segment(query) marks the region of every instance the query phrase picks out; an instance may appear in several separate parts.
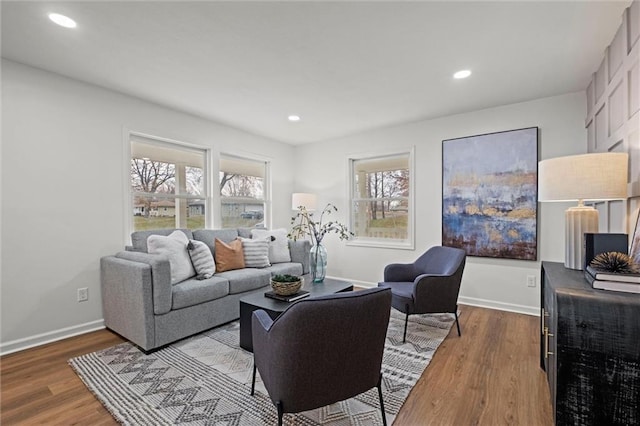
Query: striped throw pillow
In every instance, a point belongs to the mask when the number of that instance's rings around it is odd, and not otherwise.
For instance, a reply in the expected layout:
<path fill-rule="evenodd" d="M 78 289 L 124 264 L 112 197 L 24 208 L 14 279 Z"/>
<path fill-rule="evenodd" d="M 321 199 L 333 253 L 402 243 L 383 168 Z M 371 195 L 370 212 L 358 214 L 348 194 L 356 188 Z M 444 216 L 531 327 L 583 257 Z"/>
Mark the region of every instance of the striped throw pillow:
<path fill-rule="evenodd" d="M 244 254 L 245 267 L 256 268 L 262 268 L 270 266 L 271 264 L 269 260 L 269 238 L 250 239 L 246 238 L 241 238 Z"/>

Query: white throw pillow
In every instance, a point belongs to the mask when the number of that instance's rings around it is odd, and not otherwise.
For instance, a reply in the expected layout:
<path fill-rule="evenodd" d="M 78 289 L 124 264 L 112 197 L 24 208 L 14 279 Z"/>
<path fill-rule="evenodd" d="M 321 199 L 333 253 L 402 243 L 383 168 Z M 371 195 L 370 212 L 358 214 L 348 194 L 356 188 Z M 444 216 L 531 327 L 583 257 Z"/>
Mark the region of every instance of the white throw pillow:
<path fill-rule="evenodd" d="M 167 256 L 170 262 L 171 284 L 175 284 L 196 275 L 188 253 L 187 246 L 189 242 L 188 238 L 182 231 L 176 230 L 168 236 L 152 235 L 147 238 L 148 253 L 153 254 L 159 254 Z"/>
<path fill-rule="evenodd" d="M 256 229 L 252 229 L 251 232 L 252 239 L 261 239 L 270 238 L 269 247 L 269 260 L 271 264 L 287 262 L 291 262 L 287 234 L 287 230 L 283 228 L 272 230 Z"/>
<path fill-rule="evenodd" d="M 195 240 L 190 240 L 187 246 L 188 252 L 197 275 L 196 278 L 199 280 L 211 278 L 215 272 L 215 264 L 213 256 L 208 246 L 203 242 Z"/>
<path fill-rule="evenodd" d="M 269 248 L 270 236 L 265 238 L 249 239 L 245 238 L 241 238 L 244 255 L 245 267 L 258 268 L 263 268 L 271 265 L 269 258 Z"/>

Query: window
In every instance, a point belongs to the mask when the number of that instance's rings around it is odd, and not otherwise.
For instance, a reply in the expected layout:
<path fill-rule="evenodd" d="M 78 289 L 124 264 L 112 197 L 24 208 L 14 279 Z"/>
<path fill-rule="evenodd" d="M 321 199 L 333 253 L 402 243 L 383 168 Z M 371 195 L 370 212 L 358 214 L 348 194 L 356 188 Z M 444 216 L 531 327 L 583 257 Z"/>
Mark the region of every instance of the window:
<path fill-rule="evenodd" d="M 268 202 L 266 179 L 268 166 L 267 162 L 226 155 L 222 154 L 220 158 L 219 184 L 221 204 L 221 219 L 223 228 L 264 226 L 265 222 Z"/>
<path fill-rule="evenodd" d="M 411 160 L 412 156 L 411 151 L 397 154 L 374 157 L 350 159 L 350 181 L 351 215 L 350 230 L 356 234 L 353 244 L 413 248 L 412 225 L 413 212 Z"/>
<path fill-rule="evenodd" d="M 206 150 L 186 147 L 181 145 L 135 135 L 131 135 L 130 140 L 131 153 L 130 168 L 130 179 L 133 213 L 133 230 L 184 228 L 196 229 L 205 227 L 205 219 L 209 201 L 206 189 Z"/>

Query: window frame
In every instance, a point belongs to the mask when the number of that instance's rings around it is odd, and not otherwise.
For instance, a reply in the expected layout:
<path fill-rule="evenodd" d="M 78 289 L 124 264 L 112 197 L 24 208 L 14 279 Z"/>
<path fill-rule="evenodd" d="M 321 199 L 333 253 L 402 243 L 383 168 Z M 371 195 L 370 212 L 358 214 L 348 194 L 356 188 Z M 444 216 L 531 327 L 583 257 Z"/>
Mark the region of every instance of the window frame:
<path fill-rule="evenodd" d="M 355 196 L 355 173 L 354 166 L 357 161 L 389 158 L 408 155 L 409 179 L 409 193 L 407 197 L 408 204 L 407 231 L 407 239 L 361 237 L 355 236 L 348 240 L 347 245 L 352 246 L 371 247 L 397 249 L 412 250 L 415 248 L 415 183 L 414 146 L 406 149 L 399 149 L 391 151 L 349 155 L 347 159 L 348 183 L 348 190 L 347 197 L 349 205 L 349 229 L 355 232 L 355 203 L 370 200 L 369 198 L 361 198 Z M 381 201 L 396 197 L 384 197 Z"/>
<path fill-rule="evenodd" d="M 203 157 L 203 193 L 199 195 L 179 194 L 161 194 L 139 193 L 140 196 L 153 196 L 162 199 L 182 199 L 187 200 L 192 199 L 203 200 L 205 208 L 205 219 L 204 228 L 209 228 L 213 218 L 213 203 L 211 179 L 212 152 L 211 148 L 199 145 L 130 130 L 124 128 L 124 151 L 123 160 L 124 187 L 125 205 L 124 222 L 124 242 L 131 242 L 131 234 L 135 232 L 134 219 L 134 198 L 138 193 L 133 190 L 131 183 L 131 162 L 133 158 L 132 143 L 137 142 L 177 150 L 201 152 Z M 176 215 L 176 222 L 179 216 Z"/>
<path fill-rule="evenodd" d="M 216 153 L 217 160 L 212 171 L 212 180 L 215 184 L 216 190 L 212 192 L 216 210 L 213 223 L 216 229 L 223 229 L 223 218 L 222 211 L 223 199 L 228 199 L 227 197 L 223 197 L 220 191 L 219 182 L 221 169 L 220 164 L 223 158 L 225 157 L 237 160 L 260 163 L 264 163 L 263 194 L 263 216 L 262 221 L 265 228 L 271 228 L 272 220 L 271 173 L 271 159 L 262 156 L 241 152 L 221 151 Z M 236 200 L 241 204 L 256 200 L 257 199 L 246 197 L 229 197 Z"/>

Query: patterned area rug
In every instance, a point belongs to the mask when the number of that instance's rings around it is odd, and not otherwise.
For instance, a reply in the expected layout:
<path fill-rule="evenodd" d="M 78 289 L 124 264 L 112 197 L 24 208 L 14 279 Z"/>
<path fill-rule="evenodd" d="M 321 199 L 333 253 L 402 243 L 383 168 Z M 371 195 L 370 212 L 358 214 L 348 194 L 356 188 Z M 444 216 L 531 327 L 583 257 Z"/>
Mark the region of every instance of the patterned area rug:
<path fill-rule="evenodd" d="M 129 342 L 69 360 L 70 365 L 117 421 L 127 425 L 272 425 L 277 423 L 277 413 L 261 381 L 257 381 L 255 397 L 250 396 L 252 369 L 252 354 L 239 348 L 239 323 L 234 322 L 181 341 L 146 356 Z M 447 335 L 454 321 L 453 315 L 447 314 L 410 316 L 406 343 L 402 344 L 404 315 L 392 310 L 383 359 L 383 395 L 388 424 L 392 424 L 400 408 L 431 359 L 436 349 Z M 382 425 L 377 390 L 373 389 L 356 397 L 319 409 L 296 414 L 284 414 L 285 425 Z"/>

